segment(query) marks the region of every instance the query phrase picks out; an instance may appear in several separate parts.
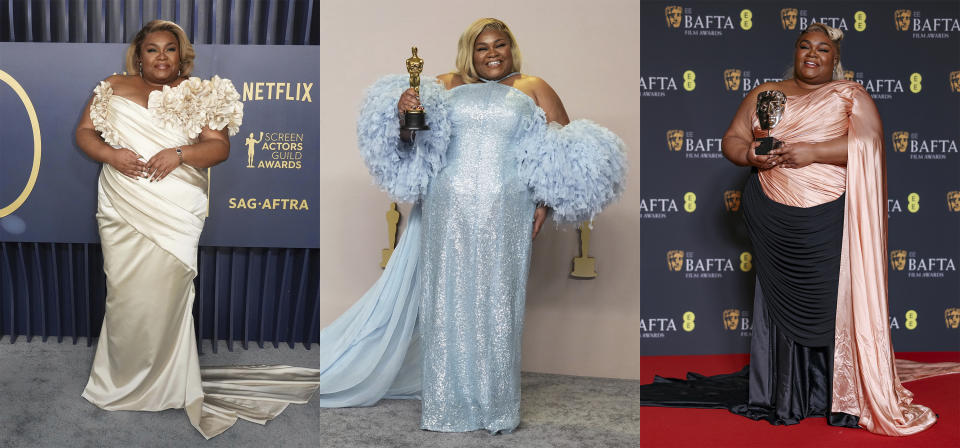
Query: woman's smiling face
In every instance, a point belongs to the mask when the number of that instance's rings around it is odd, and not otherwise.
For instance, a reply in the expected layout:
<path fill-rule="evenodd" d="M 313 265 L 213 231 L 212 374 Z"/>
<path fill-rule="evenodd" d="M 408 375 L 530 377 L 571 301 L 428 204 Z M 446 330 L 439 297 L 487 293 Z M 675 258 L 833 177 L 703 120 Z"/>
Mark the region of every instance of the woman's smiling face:
<path fill-rule="evenodd" d="M 513 72 L 513 59 L 510 40 L 508 34 L 495 29 L 487 29 L 479 34 L 474 43 L 473 58 L 473 64 L 478 74 L 482 78 L 489 80 L 499 79 Z"/>
<path fill-rule="evenodd" d="M 797 42 L 795 49 L 795 57 L 794 64 L 795 78 L 805 83 L 814 85 L 826 83 L 832 80 L 834 67 L 838 58 L 834 44 L 826 34 L 818 31 L 812 31 L 803 34 Z"/>

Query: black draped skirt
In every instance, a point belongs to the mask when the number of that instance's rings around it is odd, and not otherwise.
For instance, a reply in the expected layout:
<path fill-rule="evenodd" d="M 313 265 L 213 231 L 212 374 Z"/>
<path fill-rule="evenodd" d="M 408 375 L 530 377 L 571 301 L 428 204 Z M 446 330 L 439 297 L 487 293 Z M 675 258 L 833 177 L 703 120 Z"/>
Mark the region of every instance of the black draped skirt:
<path fill-rule="evenodd" d="M 828 423 L 836 426 L 857 427 L 858 417 L 846 414 L 830 412 L 832 395 L 833 347 L 845 197 L 809 208 L 793 207 L 778 203 L 765 196 L 755 171 L 749 176 L 742 198 L 744 216 L 755 254 L 757 277 L 754 299 L 753 330 L 749 365 L 735 373 L 707 377 L 692 373 L 685 380 L 657 377 L 652 384 L 641 386 L 641 405 L 678 407 L 721 408 L 758 420 L 763 419 L 773 424 L 794 424 L 807 417 L 828 417 Z"/>

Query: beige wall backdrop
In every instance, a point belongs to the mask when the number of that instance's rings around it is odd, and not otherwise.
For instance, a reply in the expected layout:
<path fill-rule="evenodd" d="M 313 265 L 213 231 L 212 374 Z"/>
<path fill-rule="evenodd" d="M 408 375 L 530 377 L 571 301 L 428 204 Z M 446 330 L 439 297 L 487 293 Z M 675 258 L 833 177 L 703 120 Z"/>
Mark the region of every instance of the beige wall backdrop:
<path fill-rule="evenodd" d="M 544 78 L 558 92 L 571 119 L 588 118 L 610 128 L 625 141 L 632 164 L 639 160 L 639 89 L 636 82 L 640 72 L 639 2 L 632 0 L 578 0 L 465 2 L 425 0 L 384 2 L 325 0 L 321 4 L 321 58 L 320 100 L 321 170 L 320 189 L 321 296 L 320 317 L 322 327 L 333 321 L 366 291 L 383 271 L 378 266 L 381 249 L 387 246 L 385 213 L 390 205 L 386 195 L 374 187 L 356 148 L 355 121 L 364 89 L 386 73 L 405 73 L 404 62 L 414 44 L 425 61 L 424 75 L 433 76 L 453 70 L 458 36 L 471 22 L 480 17 L 498 17 L 511 27 L 523 52 L 523 72 Z M 632 167 L 624 196 L 595 219 L 590 255 L 596 258 L 599 277 L 592 280 L 570 279 L 571 261 L 579 252 L 578 232 L 571 228 L 555 228 L 551 220 L 535 242 L 528 287 L 523 347 L 523 371 L 621 378 L 639 378 L 640 316 L 639 167 Z M 400 206 L 405 219 L 409 205 Z"/>

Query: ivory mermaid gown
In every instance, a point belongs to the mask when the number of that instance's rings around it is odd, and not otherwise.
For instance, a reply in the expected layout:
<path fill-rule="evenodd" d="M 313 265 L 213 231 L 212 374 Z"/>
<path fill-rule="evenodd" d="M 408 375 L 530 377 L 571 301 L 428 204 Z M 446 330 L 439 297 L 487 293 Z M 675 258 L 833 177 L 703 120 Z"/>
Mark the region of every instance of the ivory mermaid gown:
<path fill-rule="evenodd" d="M 89 380 L 82 396 L 104 410 L 156 411 L 184 407 L 192 425 L 208 439 L 225 431 L 239 418 L 263 424 L 278 415 L 290 403 L 305 403 L 317 388 L 317 370 L 283 366 L 251 366 L 200 368 L 192 312 L 195 292 L 193 281 L 197 274 L 197 248 L 207 211 L 207 179 L 205 171 L 182 164 L 159 182 L 130 178 L 104 163 L 99 179 L 97 215 L 107 281 L 106 311 Z M 90 111 L 91 119 L 105 141 L 115 148 L 129 148 L 147 160 L 162 149 L 196 143 L 201 127 L 228 128 L 231 136 L 237 132 L 242 119 L 242 102 L 230 81 L 216 77 L 211 80 L 191 78 L 174 87 L 151 93 L 147 108 L 114 94 L 108 81 L 104 81 L 95 89 Z"/>

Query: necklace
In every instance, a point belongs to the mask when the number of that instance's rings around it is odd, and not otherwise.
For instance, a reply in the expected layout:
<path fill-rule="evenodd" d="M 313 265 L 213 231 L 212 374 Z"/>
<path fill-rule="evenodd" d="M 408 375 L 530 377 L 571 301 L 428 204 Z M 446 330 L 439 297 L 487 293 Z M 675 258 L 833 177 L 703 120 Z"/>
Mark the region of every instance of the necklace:
<path fill-rule="evenodd" d="M 495 80 L 490 80 L 482 78 L 480 78 L 480 80 L 486 83 L 498 83 L 503 80 L 515 75 L 519 74 L 519 72 L 514 72 Z"/>

